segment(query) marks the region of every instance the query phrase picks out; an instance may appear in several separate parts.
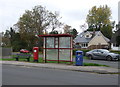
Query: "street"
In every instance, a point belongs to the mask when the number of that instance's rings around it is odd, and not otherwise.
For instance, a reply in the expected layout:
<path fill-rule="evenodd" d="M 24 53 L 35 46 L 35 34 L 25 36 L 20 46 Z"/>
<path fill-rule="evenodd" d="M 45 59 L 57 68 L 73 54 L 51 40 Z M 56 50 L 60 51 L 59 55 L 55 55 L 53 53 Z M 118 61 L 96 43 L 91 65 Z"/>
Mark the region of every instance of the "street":
<path fill-rule="evenodd" d="M 22 66 L 8 65 L 4 65 L 3 63 L 2 70 L 2 79 L 3 85 L 117 85 L 118 83 L 118 75 L 116 74 L 104 74 L 88 73 L 84 72 L 70 71 L 64 70 L 52 69 L 42 68 L 28 67 Z"/>

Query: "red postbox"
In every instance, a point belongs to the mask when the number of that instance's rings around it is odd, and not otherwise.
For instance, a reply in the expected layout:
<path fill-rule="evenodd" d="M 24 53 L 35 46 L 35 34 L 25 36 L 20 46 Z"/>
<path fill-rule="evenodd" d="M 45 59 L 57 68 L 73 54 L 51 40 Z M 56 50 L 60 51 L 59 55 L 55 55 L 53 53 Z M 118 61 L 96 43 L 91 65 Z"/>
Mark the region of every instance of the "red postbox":
<path fill-rule="evenodd" d="M 34 62 L 38 62 L 38 60 L 39 48 L 37 47 L 33 47 L 33 54 Z"/>

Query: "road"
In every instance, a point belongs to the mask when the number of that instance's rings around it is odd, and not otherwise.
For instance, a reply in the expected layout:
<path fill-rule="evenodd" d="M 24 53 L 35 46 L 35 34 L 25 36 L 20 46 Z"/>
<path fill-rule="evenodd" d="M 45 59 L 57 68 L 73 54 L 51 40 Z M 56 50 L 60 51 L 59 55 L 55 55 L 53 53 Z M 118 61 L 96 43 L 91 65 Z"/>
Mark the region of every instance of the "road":
<path fill-rule="evenodd" d="M 89 73 L 73 71 L 62 70 L 54 69 L 41 68 L 29 67 L 22 66 L 8 65 L 3 65 L 2 76 L 3 78 L 2 79 L 3 85 L 117 85 L 118 83 L 118 75 L 116 74 L 103 74 Z"/>

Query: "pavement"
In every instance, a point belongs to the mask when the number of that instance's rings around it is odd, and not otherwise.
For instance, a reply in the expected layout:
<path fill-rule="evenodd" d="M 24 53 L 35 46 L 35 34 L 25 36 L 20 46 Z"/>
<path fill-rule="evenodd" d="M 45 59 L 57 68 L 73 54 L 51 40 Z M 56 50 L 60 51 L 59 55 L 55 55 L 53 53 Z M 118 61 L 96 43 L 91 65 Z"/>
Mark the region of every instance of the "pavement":
<path fill-rule="evenodd" d="M 119 69 L 115 68 L 108 67 L 94 66 L 82 66 L 68 65 L 64 64 L 50 63 L 31 63 L 27 62 L 15 61 L 0 61 L 0 64 L 14 65 L 19 66 L 34 67 L 44 68 L 55 69 L 68 70 L 72 71 L 87 72 L 93 73 L 104 74 L 120 74 Z"/>

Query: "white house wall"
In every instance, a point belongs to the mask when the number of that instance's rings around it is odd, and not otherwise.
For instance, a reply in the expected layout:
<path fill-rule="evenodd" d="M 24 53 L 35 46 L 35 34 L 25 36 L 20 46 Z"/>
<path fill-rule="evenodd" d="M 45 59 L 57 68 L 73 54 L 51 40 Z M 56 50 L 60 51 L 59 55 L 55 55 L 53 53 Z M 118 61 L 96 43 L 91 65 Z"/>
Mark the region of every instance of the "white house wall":
<path fill-rule="evenodd" d="M 114 50 L 118 51 L 119 50 L 120 52 L 120 46 L 118 47 L 114 47 L 112 42 L 111 47 L 111 49 Z"/>
<path fill-rule="evenodd" d="M 95 45 L 108 45 L 108 44 L 101 34 L 99 35 L 101 36 L 96 35 L 88 44 L 88 46 Z"/>

